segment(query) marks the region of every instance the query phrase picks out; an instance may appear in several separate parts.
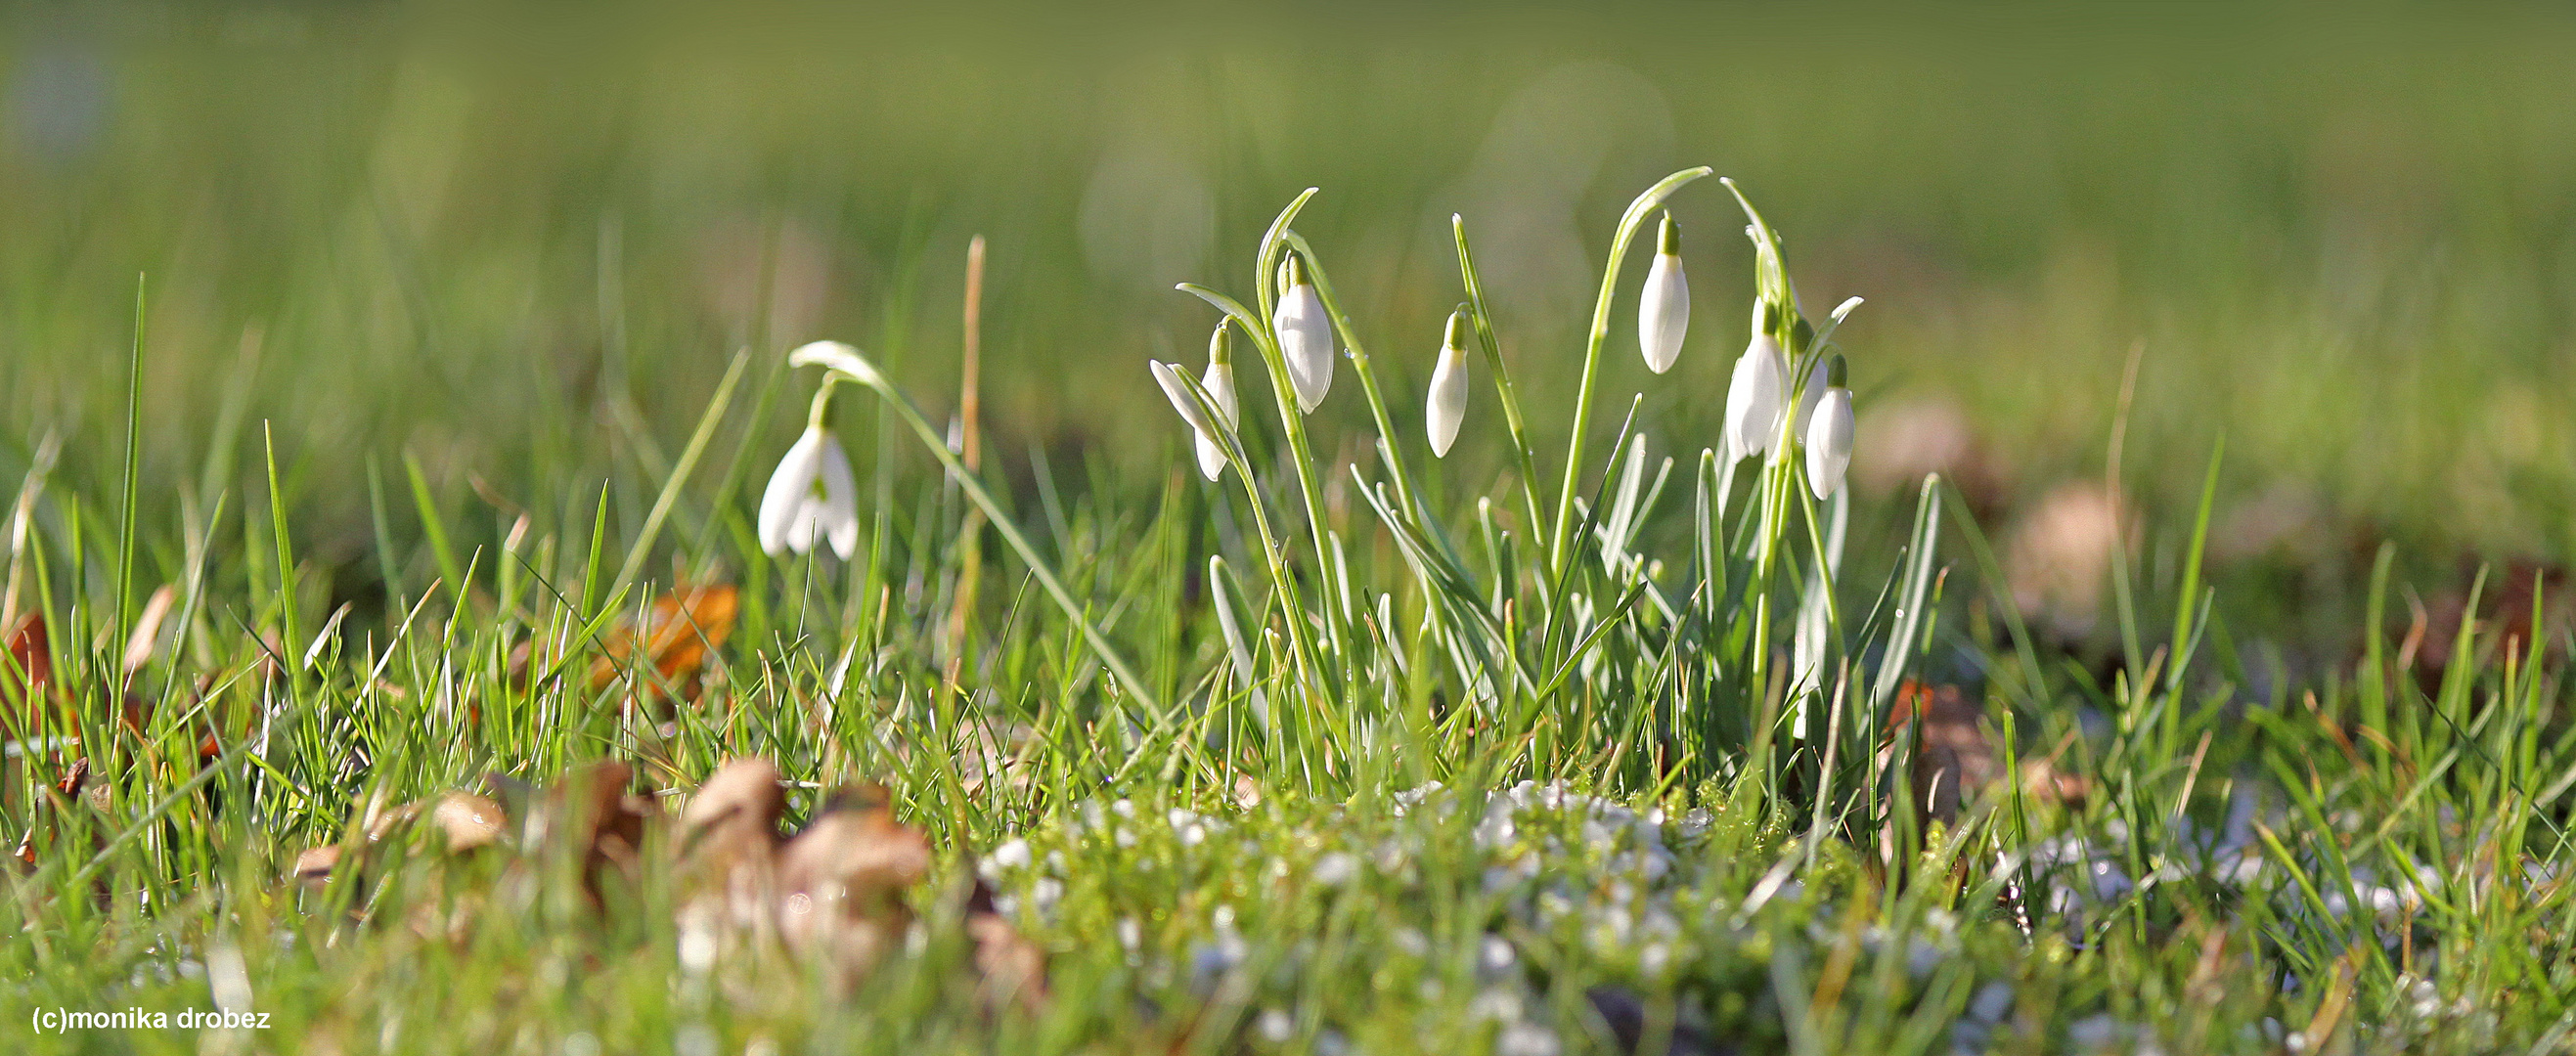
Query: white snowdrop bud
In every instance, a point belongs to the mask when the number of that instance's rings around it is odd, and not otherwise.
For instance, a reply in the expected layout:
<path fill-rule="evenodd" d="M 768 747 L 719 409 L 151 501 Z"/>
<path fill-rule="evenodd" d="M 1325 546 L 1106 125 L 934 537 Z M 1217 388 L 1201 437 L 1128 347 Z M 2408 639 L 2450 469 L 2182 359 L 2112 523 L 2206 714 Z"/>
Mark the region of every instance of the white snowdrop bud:
<path fill-rule="evenodd" d="M 1465 349 L 1470 318 L 1467 308 L 1462 305 L 1448 320 L 1444 342 L 1431 380 L 1427 399 L 1426 420 L 1429 442 L 1436 457 L 1443 457 L 1454 442 L 1462 420 L 1469 393 L 1469 380 Z"/>
<path fill-rule="evenodd" d="M 1777 442 L 1784 397 L 1784 372 L 1779 345 L 1766 333 L 1756 333 L 1735 366 L 1727 396 L 1725 427 L 1730 459 L 1739 459 L 1770 450 Z"/>
<path fill-rule="evenodd" d="M 807 553 L 819 537 L 827 540 L 833 551 L 846 561 L 855 549 L 858 530 L 854 479 L 846 455 L 829 428 L 820 421 L 825 399 L 818 396 L 816 418 L 785 454 L 765 488 L 757 519 L 758 536 L 764 551 L 775 557 L 785 552 Z"/>
<path fill-rule="evenodd" d="M 1201 381 L 1226 429 L 1236 428 L 1239 422 L 1239 403 L 1236 392 L 1230 352 L 1230 327 L 1222 320 L 1210 338 L 1209 362 Z M 1197 457 L 1203 474 L 1210 482 L 1219 479 L 1227 461 L 1226 449 L 1216 435 L 1206 430 L 1195 430 Z"/>
<path fill-rule="evenodd" d="M 1679 251 L 1678 227 L 1667 212 L 1661 220 L 1657 250 L 1641 293 L 1639 309 L 1639 340 L 1646 364 L 1657 374 L 1665 373 L 1674 364 L 1683 342 L 1689 320 L 1689 291 Z"/>
<path fill-rule="evenodd" d="M 1334 330 L 1318 293 L 1306 275 L 1302 259 L 1292 252 L 1286 258 L 1281 292 L 1272 321 L 1300 411 L 1309 413 L 1323 401 L 1331 386 L 1336 361 Z"/>
<path fill-rule="evenodd" d="M 1828 386 L 1820 399 L 1806 436 L 1807 471 L 1810 488 L 1820 501 L 1842 489 L 1851 456 L 1855 425 L 1845 363 L 1840 354 L 1829 358 L 1830 371 Z"/>

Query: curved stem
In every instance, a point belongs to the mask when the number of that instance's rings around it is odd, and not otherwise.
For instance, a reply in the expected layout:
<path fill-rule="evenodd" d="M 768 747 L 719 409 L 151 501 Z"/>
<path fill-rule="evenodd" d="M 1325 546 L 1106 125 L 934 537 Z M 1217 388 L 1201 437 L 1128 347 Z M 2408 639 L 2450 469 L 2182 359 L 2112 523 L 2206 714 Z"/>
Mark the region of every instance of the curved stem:
<path fill-rule="evenodd" d="M 1284 554 L 1251 471 L 1252 465 L 1236 428 L 1226 424 L 1213 399 L 1197 379 L 1184 372 L 1176 372 L 1187 390 L 1211 421 L 1219 423 L 1218 436 L 1237 475 L 1250 508 L 1263 551 L 1264 567 L 1271 577 L 1276 596 L 1282 600 L 1298 596 Z M 1286 622 L 1292 654 L 1310 696 L 1321 692 L 1317 666 L 1301 620 L 1293 617 L 1297 607 L 1291 606 Z"/>
<path fill-rule="evenodd" d="M 1644 218 L 1667 197 L 1686 183 L 1713 174 L 1706 166 L 1678 171 L 1655 184 L 1631 203 L 1616 230 L 1593 314 L 1558 503 L 1550 536 L 1549 567 L 1552 574 L 1564 567 L 1567 557 L 1575 494 L 1580 481 L 1584 441 L 1601 352 L 1606 342 L 1610 314 L 1625 253 Z"/>
<path fill-rule="evenodd" d="M 1147 682 L 1129 666 L 1006 513 L 909 400 L 890 380 L 852 349 L 841 347 L 819 348 L 809 344 L 791 355 L 790 365 L 822 365 L 875 391 L 914 432 L 1020 557 L 1043 588 L 1073 622 L 1125 694 L 1143 706 L 1154 729 L 1160 731 L 1168 719 Z"/>

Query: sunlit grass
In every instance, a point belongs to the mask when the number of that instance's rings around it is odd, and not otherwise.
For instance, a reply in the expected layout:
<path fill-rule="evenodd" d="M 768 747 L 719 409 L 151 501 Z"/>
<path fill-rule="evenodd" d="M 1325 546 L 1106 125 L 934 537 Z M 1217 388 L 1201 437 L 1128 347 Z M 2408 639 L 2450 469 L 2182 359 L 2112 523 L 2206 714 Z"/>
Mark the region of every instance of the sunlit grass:
<path fill-rule="evenodd" d="M 2124 666 L 2105 681 L 2043 653 L 2011 608 L 1964 598 L 2000 580 L 1980 528 L 1933 477 L 1897 550 L 1845 562 L 1844 491 L 1816 500 L 1801 456 L 1651 460 L 1636 438 L 1662 429 L 1630 403 L 1598 456 L 1587 423 L 1522 414 L 1502 358 L 1489 354 L 1465 426 L 1530 471 L 1468 484 L 1392 417 L 1420 391 L 1379 376 L 1317 245 L 1295 232 L 1300 196 L 1255 247 L 1250 304 L 1202 286 L 1265 369 L 1274 407 L 1222 428 L 1188 369 L 1173 390 L 1227 457 L 1215 483 L 1190 461 L 1089 460 L 1078 478 L 1032 454 L 1030 486 L 988 489 L 898 383 L 848 346 L 810 345 L 787 362 L 834 371 L 856 397 L 817 419 L 877 435 L 855 552 L 767 555 L 751 509 L 768 430 L 806 379 L 734 361 L 630 534 L 593 486 L 472 547 L 413 467 L 370 490 L 374 539 L 421 539 L 375 555 L 396 586 L 379 614 L 328 605 L 273 458 L 259 490 L 161 528 L 134 510 L 138 466 L 108 493 L 30 489 L 10 585 L 48 630 L 46 692 L 16 703 L 8 808 L 29 860 L 12 875 L 7 1022 L 50 1008 L 257 1006 L 279 1032 L 236 1038 L 156 1031 L 41 1038 L 39 1044 L 159 1051 L 204 1045 L 421 1051 L 817 1048 L 1555 1052 L 1659 1041 L 1687 1051 L 2054 1051 L 2151 1044 L 2172 1051 L 2481 1051 L 2562 1031 L 2570 994 L 2562 802 L 2576 770 L 2546 643 L 2463 635 L 2437 688 L 2405 676 L 2382 637 L 2313 687 L 2245 701 L 2233 652 L 2213 649 L 2197 576 L 2208 494 L 2173 589 L 2117 569 Z M 591 758 L 632 760 L 646 795 L 690 789 L 728 757 L 775 759 L 800 819 L 837 783 L 875 777 L 939 855 L 911 940 L 856 981 L 795 958 L 706 958 L 674 926 L 677 838 L 649 828 L 632 883 L 585 887 L 557 829 L 511 829 L 512 852 L 455 858 L 381 816 L 455 788 L 516 797 Z M 1269 286 L 1295 252 L 1385 441 L 1355 463 L 1315 455 L 1352 445 L 1291 395 Z M 1049 954 L 1045 1000 L 997 1008 L 978 998 L 957 892 L 983 875 L 1003 916 Z M 1750 203 L 1761 331 L 1801 378 L 1837 341 L 1796 311 L 1791 262 Z M 1477 342 L 1497 341 L 1462 217 L 1453 242 Z M 1705 169 L 1660 182 L 1626 210 L 1619 245 Z M 327 880 L 290 877 L 306 847 L 341 846 Z M 1581 374 L 1635 352 L 1596 325 Z M 1595 319 L 1635 292 L 1614 250 Z M 1744 434 L 1799 450 L 1788 406 Z M 129 649 L 145 585 L 176 586 Z M 1640 534 L 1648 522 L 1684 526 L 1670 551 Z M 991 579 L 979 601 L 955 603 L 972 567 Z M 132 727 L 103 703 L 133 693 Z M 2371 624 L 2390 595 L 2382 556 Z M 907 439 L 941 471 L 909 469 Z M 54 795 L 79 758 L 87 784 Z"/>
<path fill-rule="evenodd" d="M 2 851 L 0 1033 L 28 1051 L 798 1052 L 803 1051 L 2547 1052 L 2576 1043 L 2568 800 L 2576 779 L 2552 555 L 2566 545 L 2569 435 L 2545 393 L 2559 390 L 2567 113 L 2532 104 L 2561 74 L 2565 28 L 2539 16 L 2413 32 L 2192 51 L 2209 82 L 2095 42 L 2007 63 L 2025 37 L 1888 16 L 1885 35 L 1709 56 L 1689 30 L 1814 36 L 1696 13 L 1617 45 L 1469 34 L 1478 62 L 1380 65 L 1248 49 L 1173 67 L 777 52 L 737 65 L 722 33 L 652 63 L 570 63 L 548 85 L 347 13 L 300 30 L 387 51 L 166 54 L 30 35 L 14 70 L 72 79 L 105 62 L 125 117 L 0 157 L 13 225 L 0 243 L 0 472 L 9 473 L 5 612 L 15 667 L 0 672 Z M 799 950 L 695 944 L 688 840 L 654 827 L 622 883 L 584 872 L 582 845 L 524 827 L 543 785 L 603 757 L 633 764 L 639 793 L 673 811 L 729 758 L 776 761 L 792 827 L 823 815 L 834 787 L 873 779 L 936 852 L 900 949 L 852 981 Z M 1839 347 L 1869 444 L 1874 408 L 1952 396 L 2000 468 L 1817 498 L 1793 420 L 1724 413 L 1747 309 L 1797 379 Z M 2066 479 L 2105 479 L 2111 540 L 2141 522 L 2087 634 L 2028 627 L 2010 589 L 2019 510 Z M 854 548 L 766 531 L 762 485 L 809 409 L 854 459 Z M 1634 311 L 1661 209 L 1685 229 L 1694 318 L 1670 375 L 1640 371 Z M 269 1032 L 22 1034 L 43 1009 L 267 1011 Z M 980 991 L 974 884 L 1048 958 L 1044 998 L 1014 1005 Z M 1283 261 L 1296 258 L 1336 381 L 1309 414 L 1277 319 Z M 486 792 L 514 815 L 496 848 L 455 855 L 435 826 L 384 821 L 456 789 Z M 1444 342 L 1470 377 L 1454 451 L 1426 444 L 1424 394 Z M 1230 336 L 1240 413 L 1223 415 L 1196 352 L 1212 325 Z M 1787 236 L 1691 168 L 1656 183 L 1666 157 L 1715 161 Z M 2449 585 L 2456 549 L 2534 554 Z M 2287 542 L 2240 552 L 2247 509 L 2292 525 Z M 1070 101 L 1094 96 L 1144 130 L 1094 131 Z M 994 234 L 990 283 L 959 280 L 975 231 Z M 1591 150 L 1560 186 L 1534 145 Z M 243 133 L 308 114 L 302 148 Z M 2442 606 L 2482 615 L 2468 635 L 2439 629 Z"/>

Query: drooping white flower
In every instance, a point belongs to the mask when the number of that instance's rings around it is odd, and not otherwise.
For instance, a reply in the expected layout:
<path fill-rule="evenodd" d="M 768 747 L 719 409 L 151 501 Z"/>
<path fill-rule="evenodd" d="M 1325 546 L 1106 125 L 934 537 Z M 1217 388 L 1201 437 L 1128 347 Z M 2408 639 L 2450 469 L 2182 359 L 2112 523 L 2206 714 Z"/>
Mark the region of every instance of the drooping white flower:
<path fill-rule="evenodd" d="M 1212 362 L 1206 369 L 1201 384 L 1215 403 L 1227 427 L 1237 425 L 1239 412 L 1231 363 Z M 1227 463 L 1225 446 L 1212 434 L 1201 430 L 1195 434 L 1196 453 L 1203 475 L 1212 482 L 1220 477 Z"/>
<path fill-rule="evenodd" d="M 1239 423 L 1239 407 L 1231 361 L 1230 325 L 1222 319 L 1210 339 L 1209 362 L 1200 382 L 1227 429 L 1235 428 Z M 1203 474 L 1210 482 L 1219 479 L 1227 462 L 1226 448 L 1213 431 L 1194 428 L 1196 455 Z"/>
<path fill-rule="evenodd" d="M 1329 393 L 1335 368 L 1335 340 L 1332 326 L 1318 292 L 1306 274 L 1301 258 L 1292 252 L 1286 258 L 1281 293 L 1275 309 L 1272 322 L 1300 410 L 1309 414 Z"/>
<path fill-rule="evenodd" d="M 1792 435 L 1802 442 L 1808 431 L 1814 412 L 1827 388 L 1827 364 L 1821 359 L 1810 366 L 1796 409 L 1796 416 L 1792 426 Z"/>
<path fill-rule="evenodd" d="M 832 550 L 845 561 L 854 552 L 859 528 L 854 480 L 846 455 L 828 426 L 821 423 L 819 415 L 784 455 L 765 488 L 758 516 L 758 534 L 763 550 L 774 557 L 788 551 L 807 553 L 819 538 L 827 540 Z"/>
<path fill-rule="evenodd" d="M 1227 461 L 1224 445 L 1217 438 L 1217 428 L 1188 390 L 1181 367 L 1149 359 L 1149 370 L 1177 411 L 1193 431 L 1196 457 L 1203 475 L 1212 482 L 1220 477 Z M 1224 415 L 1224 427 L 1231 428 L 1238 418 L 1230 362 L 1212 362 L 1201 382 L 1218 411 Z"/>
<path fill-rule="evenodd" d="M 1444 342 L 1429 387 L 1426 410 L 1426 424 L 1429 442 L 1436 457 L 1443 457 L 1454 442 L 1461 424 L 1469 394 L 1469 377 L 1465 354 L 1466 334 L 1469 323 L 1468 310 L 1462 305 L 1448 320 Z"/>
<path fill-rule="evenodd" d="M 1662 217 L 1657 251 L 1642 289 L 1639 307 L 1639 338 L 1645 361 L 1653 373 L 1664 373 L 1675 363 L 1687 329 L 1689 316 L 1689 289 L 1680 256 L 1678 228 L 1668 213 Z"/>
<path fill-rule="evenodd" d="M 1769 335 L 1757 332 L 1735 366 L 1727 396 L 1725 427 L 1730 459 L 1741 459 L 1757 452 L 1769 452 L 1778 441 L 1781 414 L 1783 410 L 1785 369 L 1779 344 Z"/>
<path fill-rule="evenodd" d="M 1855 429 L 1851 392 L 1848 388 L 1846 368 L 1841 355 L 1831 356 L 1828 386 L 1820 400 L 1806 436 L 1807 471 L 1810 488 L 1819 500 L 1827 498 L 1842 488 L 1850 461 Z"/>

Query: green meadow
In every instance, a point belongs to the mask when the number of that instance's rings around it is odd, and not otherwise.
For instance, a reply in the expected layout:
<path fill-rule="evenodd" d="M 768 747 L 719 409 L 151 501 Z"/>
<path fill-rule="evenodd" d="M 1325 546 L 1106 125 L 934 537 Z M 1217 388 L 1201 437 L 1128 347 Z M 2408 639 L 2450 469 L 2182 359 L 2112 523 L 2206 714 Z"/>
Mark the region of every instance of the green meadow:
<path fill-rule="evenodd" d="M 2576 726 L 2567 715 L 2576 540 L 2575 18 L 2542 8 L 1643 5 L 1450 11 L 976 8 L 942 12 L 392 4 L 66 5 L 0 12 L 0 852 L 0 1034 L 23 1052 L 915 1053 L 2576 1052 Z M 1643 293 L 1688 288 L 1687 334 L 1661 373 Z"/>

